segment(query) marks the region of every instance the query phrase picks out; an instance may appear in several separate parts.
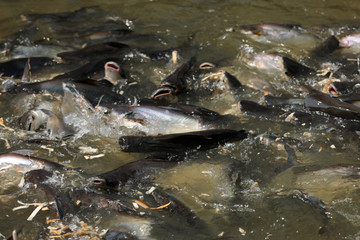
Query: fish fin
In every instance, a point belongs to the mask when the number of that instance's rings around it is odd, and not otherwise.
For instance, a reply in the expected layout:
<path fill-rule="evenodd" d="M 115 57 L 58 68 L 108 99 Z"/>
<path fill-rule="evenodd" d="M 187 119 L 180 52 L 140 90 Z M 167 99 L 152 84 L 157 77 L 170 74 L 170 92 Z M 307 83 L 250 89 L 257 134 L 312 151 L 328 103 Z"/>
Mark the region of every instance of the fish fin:
<path fill-rule="evenodd" d="M 283 165 L 282 165 L 275 169 L 275 171 L 278 175 L 281 172 L 285 171 L 285 170 L 297 165 L 298 165 L 297 156 L 296 158 L 295 150 L 288 145 L 289 144 L 284 143 L 284 147 L 286 152 L 287 152 L 288 157 L 287 162 Z"/>
<path fill-rule="evenodd" d="M 334 36 L 332 35 L 323 42 L 312 51 L 315 55 L 322 57 L 326 56 L 330 54 L 336 50 L 340 48 L 340 44 L 338 39 Z"/>
<path fill-rule="evenodd" d="M 312 73 L 315 72 L 314 70 L 299 63 L 291 59 L 286 57 L 282 57 L 284 69 L 285 69 L 285 74 L 288 76 L 293 77 L 307 75 Z"/>
<path fill-rule="evenodd" d="M 227 79 L 228 83 L 229 86 L 231 90 L 237 89 L 238 88 L 242 86 L 242 85 L 238 79 L 236 77 L 229 73 L 225 71 L 224 73 Z"/>
<path fill-rule="evenodd" d="M 66 214 L 66 212 L 61 200 L 59 197 L 55 197 L 55 203 L 58 214 L 60 219 L 63 219 L 65 214 Z"/>
<path fill-rule="evenodd" d="M 28 83 L 31 81 L 31 70 L 30 57 L 29 57 L 25 65 L 24 71 L 21 79 L 21 82 Z"/>

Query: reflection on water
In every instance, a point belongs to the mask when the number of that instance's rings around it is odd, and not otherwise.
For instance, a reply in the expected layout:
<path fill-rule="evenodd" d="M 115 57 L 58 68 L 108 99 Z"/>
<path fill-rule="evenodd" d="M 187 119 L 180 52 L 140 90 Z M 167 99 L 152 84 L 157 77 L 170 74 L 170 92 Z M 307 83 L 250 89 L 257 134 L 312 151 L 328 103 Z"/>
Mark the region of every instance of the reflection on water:
<path fill-rule="evenodd" d="M 76 49 L 91 40 L 94 44 L 104 40 L 98 35 L 75 42 L 77 25 L 83 32 L 79 35 L 87 35 L 86 28 L 96 25 L 100 26 L 96 32 L 107 30 L 103 23 L 109 21 L 118 21 L 120 28 L 135 31 L 123 41 L 132 48 L 117 52 L 130 85 L 122 90 L 132 103 L 141 98 L 149 97 L 163 79 L 177 68 L 169 59 L 156 61 L 143 54 L 178 47 L 180 65 L 195 55 L 199 63 L 205 61 L 215 63 L 216 69 L 195 72 L 186 93 L 178 96 L 179 102 L 200 106 L 222 113 L 229 113 L 237 116 L 230 121 L 221 123 L 222 127 L 239 130 L 244 128 L 251 133 L 248 139 L 203 152 L 190 153 L 178 166 L 163 170 L 155 169 L 145 176 L 154 184 L 147 186 L 136 183 L 118 192 L 105 193 L 129 202 L 144 198 L 149 201 L 145 192 L 153 186 L 163 189 L 191 209 L 201 220 L 195 227 L 178 214 L 160 210 L 142 209 L 152 217 L 142 218 L 123 216 L 106 209 L 80 208 L 76 217 L 67 225 L 75 229 L 83 220 L 95 240 L 102 229 L 126 229 L 143 239 L 182 239 L 192 237 L 200 239 L 231 238 L 256 239 L 354 239 L 359 236 L 359 217 L 358 136 L 355 131 L 339 132 L 348 122 L 338 118 L 322 118 L 323 113 L 311 123 L 299 123 L 290 118 L 270 114 L 261 116 L 241 113 L 238 104 L 243 99 L 259 102 L 266 93 L 287 97 L 305 97 L 296 86 L 301 81 L 318 89 L 323 88 L 316 83 L 326 77 L 290 79 L 282 73 L 281 64 L 265 75 L 257 61 L 255 69 L 245 58 L 275 53 L 286 56 L 314 69 L 319 69 L 325 61 L 338 62 L 341 66 L 338 77 L 350 81 L 358 80 L 352 73 L 358 69 L 357 63 L 347 59 L 358 55 L 343 56 L 340 51 L 326 58 L 314 58 L 311 49 L 331 35 L 341 37 L 359 29 L 360 5 L 357 1 L 346 2 L 335 0 L 323 1 L 190 1 L 95 1 L 15 1 L 0 2 L 0 15 L 1 61 L 7 61 L 6 50 L 15 48 L 18 52 L 29 51 L 26 46 L 37 45 L 36 54 L 53 57 L 59 52 Z M 109 124 L 101 112 L 94 112 L 78 103 L 67 102 L 66 112 L 61 98 L 47 95 L 22 94 L 16 95 L 0 94 L 0 116 L 7 127 L 0 127 L 0 153 L 25 149 L 27 153 L 82 170 L 81 176 L 69 174 L 66 184 L 67 189 L 86 185 L 88 176 L 112 170 L 126 163 L 148 157 L 144 154 L 121 152 L 117 142 L 120 135 L 144 135 L 143 128 L 129 129 L 123 126 Z M 35 207 L 11 211 L 20 205 L 17 200 L 24 202 L 42 202 L 44 198 L 30 191 L 23 191 L 18 186 L 21 176 L 18 172 L 0 171 L 2 186 L 0 198 L 0 236 L 8 237 L 14 229 L 21 230 L 22 239 L 38 239 L 53 224 L 46 221 L 46 217 L 56 218 L 56 211 L 40 211 L 33 221 L 26 220 Z M 42 133 L 32 133 L 20 129 L 18 118 L 35 106 L 47 108 L 59 115 L 75 111 L 64 120 L 70 125 L 82 131 L 61 143 L 33 142 L 27 140 L 43 138 Z M 301 24 L 294 34 L 300 33 L 301 38 L 282 40 L 263 38 L 261 34 L 249 35 L 239 30 L 239 26 L 262 23 Z M 199 81 L 210 74 L 222 70 L 231 73 L 246 87 L 216 95 L 214 91 L 217 83 L 213 79 L 208 82 Z M 83 18 L 73 20 L 68 16 L 57 22 L 52 19 L 25 20 L 27 14 L 73 11 L 85 6 L 99 6 L 98 10 L 85 14 Z M 47 65 L 38 69 L 32 67 L 32 80 L 48 80 L 54 75 L 75 69 L 82 64 L 82 59 L 67 65 Z M 289 169 L 285 167 L 290 158 L 296 158 L 297 165 Z M 324 209 L 313 202 L 323 200 Z M 103 74 L 101 69 L 92 74 L 97 77 Z M 118 32 L 105 40 L 114 41 Z M 350 121 L 356 128 L 358 121 Z M 285 113 L 299 110 L 295 107 Z M 296 152 L 289 152 L 286 145 Z M 154 208 L 157 203 L 150 202 Z"/>

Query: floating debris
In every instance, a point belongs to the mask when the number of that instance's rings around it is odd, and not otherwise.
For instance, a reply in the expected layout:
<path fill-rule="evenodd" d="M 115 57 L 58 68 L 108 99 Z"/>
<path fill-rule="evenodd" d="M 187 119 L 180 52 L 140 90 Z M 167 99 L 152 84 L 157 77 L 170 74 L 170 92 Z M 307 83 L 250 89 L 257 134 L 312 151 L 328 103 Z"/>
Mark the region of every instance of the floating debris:
<path fill-rule="evenodd" d="M 98 151 L 98 148 L 95 148 L 87 146 L 80 146 L 79 149 L 82 154 L 94 154 L 98 153 L 99 149 Z"/>
<path fill-rule="evenodd" d="M 15 131 L 13 128 L 7 127 L 4 123 L 4 121 L 2 117 L 0 119 L 0 126 L 1 126 L 7 130 L 12 131 L 12 132 Z"/>
<path fill-rule="evenodd" d="M 96 155 L 90 155 L 92 156 L 88 155 L 84 156 L 84 158 L 88 160 L 89 158 L 90 160 L 93 159 L 100 158 L 106 155 L 104 154 L 100 154 Z"/>
<path fill-rule="evenodd" d="M 33 211 L 27 219 L 27 221 L 32 221 L 33 219 L 37 214 L 40 210 L 44 209 L 48 210 L 47 206 L 54 204 L 56 202 L 52 202 L 36 203 L 24 203 L 18 200 L 17 202 L 23 206 L 21 206 L 13 208 L 13 211 L 17 211 L 18 210 L 27 208 L 31 206 L 36 206 L 35 210 Z"/>
<path fill-rule="evenodd" d="M 243 237 L 244 236 L 246 235 L 246 232 L 243 228 L 239 227 L 239 231 Z"/>
<path fill-rule="evenodd" d="M 141 206 L 146 209 L 151 209 L 153 210 L 160 209 L 168 207 L 171 203 L 172 202 L 168 202 L 168 203 L 158 207 L 153 208 L 148 206 L 144 203 L 141 202 L 137 200 L 135 200 L 135 203 Z"/>

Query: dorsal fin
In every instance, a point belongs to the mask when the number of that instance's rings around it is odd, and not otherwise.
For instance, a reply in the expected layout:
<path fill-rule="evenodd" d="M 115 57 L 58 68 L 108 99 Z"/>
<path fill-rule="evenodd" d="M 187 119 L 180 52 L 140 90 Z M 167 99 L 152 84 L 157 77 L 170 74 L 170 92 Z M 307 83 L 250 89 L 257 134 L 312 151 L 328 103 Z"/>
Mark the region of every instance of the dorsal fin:
<path fill-rule="evenodd" d="M 329 37 L 323 42 L 319 45 L 312 51 L 313 55 L 315 55 L 321 57 L 325 57 L 329 55 L 337 49 L 341 48 L 340 47 L 339 44 L 339 40 L 334 36 L 333 35 Z"/>
<path fill-rule="evenodd" d="M 24 71 L 21 79 L 21 82 L 25 83 L 29 83 L 31 80 L 31 70 L 30 57 L 29 57 L 25 65 Z"/>

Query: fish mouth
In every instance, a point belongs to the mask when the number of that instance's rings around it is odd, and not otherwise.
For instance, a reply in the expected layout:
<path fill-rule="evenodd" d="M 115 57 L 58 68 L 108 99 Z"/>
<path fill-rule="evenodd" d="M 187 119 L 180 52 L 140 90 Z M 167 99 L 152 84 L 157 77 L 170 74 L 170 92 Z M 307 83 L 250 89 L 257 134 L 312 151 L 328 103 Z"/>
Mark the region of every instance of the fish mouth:
<path fill-rule="evenodd" d="M 105 185 L 106 181 L 104 179 L 97 177 L 92 177 L 88 179 L 88 183 L 89 182 L 95 185 Z"/>
<path fill-rule="evenodd" d="M 338 92 L 331 84 L 328 88 L 328 92 L 330 95 L 337 96 L 340 94 Z"/>
<path fill-rule="evenodd" d="M 176 90 L 174 88 L 166 86 L 162 87 L 161 87 L 156 90 L 152 93 L 151 98 L 156 99 L 157 99 L 164 96 L 168 96 L 174 94 Z"/>
<path fill-rule="evenodd" d="M 212 69 L 216 67 L 216 65 L 212 63 L 208 62 L 204 62 L 200 64 L 199 69 L 203 70 L 206 69 Z"/>
<path fill-rule="evenodd" d="M 105 68 L 111 69 L 110 68 L 119 73 L 121 70 L 119 66 L 119 65 L 114 62 L 109 62 L 105 64 Z"/>

